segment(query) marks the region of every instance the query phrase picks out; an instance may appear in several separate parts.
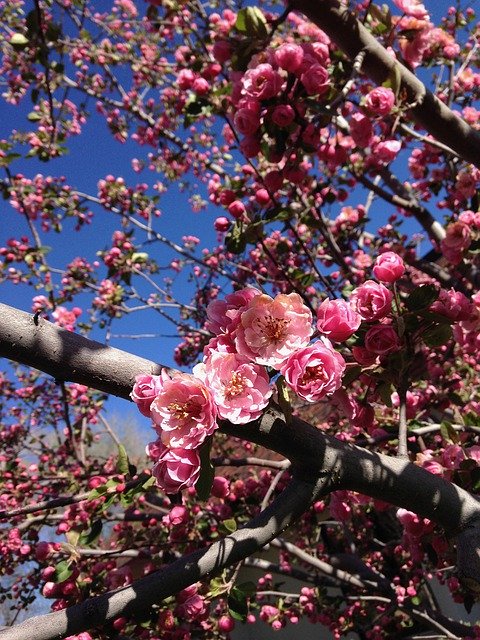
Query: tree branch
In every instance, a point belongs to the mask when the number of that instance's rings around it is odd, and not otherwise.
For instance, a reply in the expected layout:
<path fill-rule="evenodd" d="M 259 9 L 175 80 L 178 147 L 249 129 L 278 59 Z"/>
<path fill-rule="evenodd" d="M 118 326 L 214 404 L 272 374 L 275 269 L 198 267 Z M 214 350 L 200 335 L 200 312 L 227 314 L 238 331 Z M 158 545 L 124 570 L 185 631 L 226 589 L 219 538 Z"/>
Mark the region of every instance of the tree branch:
<path fill-rule="evenodd" d="M 29 637 L 38 640 L 52 640 L 81 632 L 103 624 L 121 615 L 133 616 L 148 612 L 152 606 L 194 583 L 250 556 L 272 540 L 301 516 L 322 491 L 325 480 L 310 482 L 294 479 L 270 506 L 242 528 L 207 548 L 183 557 L 169 565 L 164 570 L 152 573 L 127 587 L 92 598 L 66 609 L 45 615 L 33 617 L 14 627 L 0 631 L 0 640 L 24 640 Z"/>
<path fill-rule="evenodd" d="M 336 490 L 353 490 L 410 510 L 439 524 L 449 535 L 457 537 L 459 574 L 473 591 L 480 587 L 480 500 L 454 484 L 446 481 L 405 460 L 374 453 L 345 443 L 324 433 L 295 417 L 287 424 L 283 414 L 272 405 L 259 420 L 246 425 L 236 426 L 226 422 L 219 423 L 224 433 L 260 444 L 291 460 L 293 475 L 309 483 L 323 477 L 325 493 Z M 136 373 L 158 373 L 162 367 L 150 361 L 101 344 L 60 328 L 41 318 L 35 325 L 33 316 L 2 304 L 0 308 L 0 354 L 27 365 L 35 367 L 58 378 L 78 382 L 128 399 Z"/>
<path fill-rule="evenodd" d="M 405 93 L 407 101 L 412 104 L 410 111 L 414 119 L 440 142 L 450 148 L 460 157 L 480 168 L 480 133 L 471 127 L 427 89 L 423 83 L 410 71 L 393 57 L 371 34 L 360 21 L 337 0 L 290 0 L 289 6 L 291 10 L 297 10 L 303 13 L 326 33 L 351 60 L 355 60 L 362 51 L 366 54 L 361 69 L 379 85 L 391 77 L 394 70 L 398 70 L 400 77 L 400 93 Z"/>

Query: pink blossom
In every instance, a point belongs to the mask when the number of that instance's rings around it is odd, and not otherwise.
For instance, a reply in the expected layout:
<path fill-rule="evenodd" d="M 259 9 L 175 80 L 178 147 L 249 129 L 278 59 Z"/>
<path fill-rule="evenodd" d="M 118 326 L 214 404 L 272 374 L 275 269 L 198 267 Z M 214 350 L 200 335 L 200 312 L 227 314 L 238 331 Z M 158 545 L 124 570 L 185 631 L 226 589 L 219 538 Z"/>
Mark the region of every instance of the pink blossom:
<path fill-rule="evenodd" d="M 187 522 L 189 517 L 188 509 L 184 506 L 178 505 L 172 508 L 168 514 L 168 521 L 171 525 L 176 526 L 183 524 Z"/>
<path fill-rule="evenodd" d="M 379 281 L 387 283 L 392 283 L 398 280 L 405 272 L 405 266 L 402 258 L 397 254 L 391 251 L 388 251 L 379 255 L 376 260 L 373 268 L 373 272 L 375 276 Z"/>
<path fill-rule="evenodd" d="M 351 308 L 350 304 L 343 300 L 333 300 L 325 299 L 317 309 L 317 327 L 320 332 L 335 342 L 341 342 L 346 340 L 354 334 L 361 324 L 361 318 L 359 314 Z"/>
<path fill-rule="evenodd" d="M 227 497 L 230 492 L 230 484 L 226 477 L 220 476 L 215 476 L 212 486 L 212 496 L 219 498 L 223 498 Z"/>
<path fill-rule="evenodd" d="M 294 121 L 295 117 L 295 112 L 292 106 L 283 104 L 276 106 L 271 115 L 271 119 L 273 123 L 280 127 L 287 127 Z"/>
<path fill-rule="evenodd" d="M 330 86 L 329 74 L 326 68 L 319 64 L 314 64 L 308 67 L 302 74 L 300 79 L 305 89 L 309 95 L 324 95 L 328 90 Z"/>
<path fill-rule="evenodd" d="M 393 0 L 394 4 L 405 14 L 419 19 L 427 18 L 429 14 L 424 5 L 420 0 Z"/>
<path fill-rule="evenodd" d="M 172 449 L 165 447 L 153 468 L 152 473 L 156 480 L 158 486 L 168 494 L 174 494 L 179 492 L 194 485 L 198 479 L 200 472 L 200 458 L 196 451 L 178 448 Z"/>
<path fill-rule="evenodd" d="M 195 375 L 202 378 L 213 394 L 214 399 L 220 417 L 234 424 L 245 424 L 260 417 L 263 410 L 267 405 L 272 394 L 272 390 L 267 372 L 263 366 L 251 363 L 249 359 L 236 354 L 212 351 L 204 363 L 196 366 L 193 371 Z"/>
<path fill-rule="evenodd" d="M 281 365 L 294 351 L 307 345 L 312 333 L 312 314 L 299 295 L 295 293 L 278 295 L 273 299 L 265 294 L 254 296 L 241 316 L 241 320 L 236 330 L 236 347 L 239 354 L 258 363 L 279 369 Z"/>
<path fill-rule="evenodd" d="M 400 347 L 400 341 L 398 335 L 392 326 L 388 325 L 377 325 L 370 328 L 365 336 L 365 348 L 371 352 L 380 356 L 384 356 L 398 350 Z"/>
<path fill-rule="evenodd" d="M 401 148 L 402 144 L 399 140 L 385 140 L 376 144 L 372 150 L 374 159 L 376 159 L 383 163 L 387 164 L 393 161 L 397 155 Z"/>
<path fill-rule="evenodd" d="M 206 437 L 212 434 L 217 427 L 216 422 L 216 409 L 211 392 L 200 380 L 191 375 L 177 372 L 170 377 L 166 370 L 163 370 L 161 376 L 161 387 L 150 407 L 152 419 L 164 445 L 174 448 L 191 449 L 196 448 L 202 444 Z"/>
<path fill-rule="evenodd" d="M 150 418 L 150 406 L 161 387 L 160 377 L 146 374 L 142 375 L 137 375 L 135 379 L 135 384 L 131 393 L 130 396 L 137 406 L 142 415 Z"/>
<path fill-rule="evenodd" d="M 246 158 L 251 158 L 256 156 L 260 153 L 261 149 L 260 140 L 256 137 L 252 135 L 244 137 L 241 141 L 239 146 L 241 151 Z"/>
<path fill-rule="evenodd" d="M 229 616 L 224 615 L 219 618 L 218 623 L 218 628 L 221 633 L 229 633 L 233 630 L 235 626 L 235 622 L 233 618 Z"/>
<path fill-rule="evenodd" d="M 391 111 L 395 103 L 395 94 L 391 89 L 383 87 L 377 87 L 368 93 L 365 99 L 365 107 L 372 113 L 376 115 L 383 116 L 388 115 Z"/>
<path fill-rule="evenodd" d="M 179 617 L 184 618 L 188 620 L 194 620 L 202 616 L 206 612 L 206 608 L 205 601 L 203 597 L 197 593 L 191 596 L 183 602 L 177 606 L 175 612 Z"/>
<path fill-rule="evenodd" d="M 222 216 L 216 218 L 214 222 L 214 226 L 215 230 L 221 233 L 227 232 L 230 227 L 230 222 L 226 217 Z"/>
<path fill-rule="evenodd" d="M 234 120 L 234 124 L 237 131 L 243 135 L 250 135 L 256 132 L 260 126 L 260 115 L 258 110 L 246 108 L 241 108 L 235 113 Z"/>
<path fill-rule="evenodd" d="M 252 69 L 247 70 L 244 75 L 242 81 L 243 89 L 243 93 L 248 96 L 260 100 L 264 100 L 275 97 L 281 90 L 283 82 L 282 76 L 268 63 L 263 63 Z"/>
<path fill-rule="evenodd" d="M 450 290 L 442 289 L 440 291 L 438 299 L 430 306 L 430 310 L 442 315 L 454 321 L 467 321 L 474 315 L 474 307 L 464 294 L 451 288 Z"/>
<path fill-rule="evenodd" d="M 281 371 L 287 383 L 295 392 L 298 396 L 309 402 L 315 402 L 326 396 L 333 394 L 341 385 L 341 381 L 345 368 L 345 362 L 341 354 L 335 351 L 328 340 L 321 340 L 294 352 L 283 365 Z"/>
<path fill-rule="evenodd" d="M 452 264 L 458 264 L 462 258 L 462 253 L 471 245 L 471 232 L 469 226 L 463 222 L 458 221 L 448 225 L 446 229 L 446 237 L 440 242 L 440 247 L 443 254 Z"/>
<path fill-rule="evenodd" d="M 361 316 L 364 320 L 371 321 L 380 319 L 388 315 L 391 310 L 391 305 L 393 297 L 393 293 L 387 289 L 384 285 L 371 280 L 366 281 L 351 293 L 350 301 L 353 307 Z"/>
<path fill-rule="evenodd" d="M 301 46 L 293 43 L 284 43 L 274 52 L 275 60 L 279 66 L 289 72 L 294 72 L 299 68 L 302 63 L 304 54 Z"/>
<path fill-rule="evenodd" d="M 240 321 L 241 314 L 254 297 L 260 295 L 260 291 L 252 287 L 247 287 L 227 295 L 224 299 L 211 301 L 207 308 L 207 316 L 206 329 L 217 335 L 234 329 Z"/>
<path fill-rule="evenodd" d="M 373 136 L 373 127 L 370 118 L 360 113 L 354 113 L 350 120 L 350 131 L 352 138 L 357 146 L 362 149 L 370 146 Z"/>

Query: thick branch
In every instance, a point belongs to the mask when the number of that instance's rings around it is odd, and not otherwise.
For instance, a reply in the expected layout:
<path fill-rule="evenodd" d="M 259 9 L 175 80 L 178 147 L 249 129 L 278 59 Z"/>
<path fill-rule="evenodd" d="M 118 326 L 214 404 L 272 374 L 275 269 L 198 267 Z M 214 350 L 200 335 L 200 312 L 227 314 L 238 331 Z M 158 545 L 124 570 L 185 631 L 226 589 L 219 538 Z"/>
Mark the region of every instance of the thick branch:
<path fill-rule="evenodd" d="M 148 612 L 153 605 L 161 603 L 165 598 L 210 575 L 215 574 L 225 567 L 239 562 L 251 555 L 275 538 L 303 514 L 322 489 L 322 482 L 309 482 L 293 479 L 279 497 L 265 510 L 244 527 L 206 549 L 199 550 L 172 563 L 166 569 L 151 574 L 122 589 L 89 599 L 72 607 L 46 615 L 33 617 L 18 625 L 0 632 L 0 640 L 24 640 L 31 637 L 37 640 L 52 640 L 74 634 L 100 625 L 121 615 L 133 616 Z"/>
<path fill-rule="evenodd" d="M 405 94 L 407 100 L 412 106 L 410 110 L 414 119 L 439 141 L 446 145 L 462 158 L 480 168 L 480 134 L 471 127 L 454 112 L 431 93 L 415 75 L 393 57 L 387 51 L 352 13 L 337 0 L 290 0 L 290 9 L 300 11 L 324 31 L 351 60 L 355 60 L 361 52 L 365 52 L 362 70 L 377 83 L 381 84 L 393 75 L 394 68 L 398 69 L 401 80 L 400 93 Z"/>
<path fill-rule="evenodd" d="M 58 381 L 73 381 L 110 394 L 128 399 L 135 380 L 135 375 L 143 373 L 160 374 L 161 366 L 142 358 L 88 339 L 74 333 L 61 329 L 42 318 L 36 318 L 31 314 L 20 311 L 0 303 L 0 355 L 19 363 L 28 365 L 51 375 Z"/>
<path fill-rule="evenodd" d="M 436 522 L 451 535 L 457 535 L 459 551 L 458 556 L 460 576 L 468 578 L 472 586 L 480 583 L 480 501 L 461 488 L 408 462 L 349 445 L 324 434 L 296 417 L 287 425 L 283 415 L 273 406 L 257 421 L 246 425 L 236 426 L 225 422 L 220 425 L 223 432 L 263 445 L 291 460 L 294 475 L 312 481 L 320 477 L 325 478 L 324 490 L 350 489 L 404 507 Z M 58 327 L 44 320 L 39 320 L 36 327 L 33 316 L 0 304 L 0 354 L 25 364 L 38 368 L 58 378 L 82 383 L 128 399 L 135 374 L 160 371 L 160 365 L 116 349 L 102 345 Z"/>

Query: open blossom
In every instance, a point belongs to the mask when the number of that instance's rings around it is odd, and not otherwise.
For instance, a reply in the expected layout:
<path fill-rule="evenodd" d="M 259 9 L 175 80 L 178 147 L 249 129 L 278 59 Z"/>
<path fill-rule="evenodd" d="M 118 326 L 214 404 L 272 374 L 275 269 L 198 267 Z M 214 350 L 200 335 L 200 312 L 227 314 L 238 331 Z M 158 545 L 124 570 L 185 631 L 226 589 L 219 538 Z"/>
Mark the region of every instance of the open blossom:
<path fill-rule="evenodd" d="M 281 372 L 284 376 L 287 383 L 295 392 L 298 396 L 309 402 L 315 402 L 326 396 L 331 395 L 340 388 L 342 378 L 345 368 L 345 362 L 341 354 L 335 351 L 329 340 L 321 340 L 293 353 L 282 367 Z"/>
<path fill-rule="evenodd" d="M 353 335 L 360 325 L 362 320 L 359 314 L 351 308 L 350 304 L 343 300 L 333 300 L 325 299 L 317 309 L 317 327 L 320 332 L 335 342 L 341 342 L 346 340 Z"/>
<path fill-rule="evenodd" d="M 150 407 L 161 387 L 160 377 L 152 375 L 137 375 L 135 379 L 135 384 L 131 393 L 130 396 L 137 406 L 142 415 L 150 418 Z"/>
<path fill-rule="evenodd" d="M 229 294 L 223 300 L 215 300 L 209 303 L 207 309 L 207 317 L 206 328 L 213 333 L 217 335 L 234 329 L 240 321 L 241 314 L 248 304 L 255 296 L 260 295 L 259 291 L 252 287 L 247 287 L 236 292 Z"/>
<path fill-rule="evenodd" d="M 368 321 L 377 320 L 384 317 L 389 314 L 393 297 L 393 293 L 387 289 L 384 285 L 371 280 L 366 281 L 351 293 L 350 301 L 355 310 L 360 314 L 363 319 Z"/>
<path fill-rule="evenodd" d="M 235 112 L 234 120 L 234 124 L 237 131 L 243 135 L 251 135 L 256 132 L 260 125 L 260 115 L 258 109 L 242 108 Z"/>
<path fill-rule="evenodd" d="M 373 127 L 370 118 L 363 114 L 357 112 L 353 114 L 350 120 L 350 130 L 351 136 L 357 146 L 363 148 L 370 146 L 373 138 Z"/>
<path fill-rule="evenodd" d="M 268 63 L 263 63 L 252 69 L 247 70 L 244 75 L 242 80 L 243 90 L 242 92 L 249 97 L 254 98 L 259 100 L 263 100 L 275 97 L 281 90 L 283 82 L 282 76 Z"/>
<path fill-rule="evenodd" d="M 373 114 L 382 116 L 387 115 L 390 113 L 395 103 L 395 94 L 391 89 L 383 87 L 377 87 L 368 93 L 365 99 L 365 107 Z"/>
<path fill-rule="evenodd" d="M 390 251 L 388 251 L 379 255 L 376 260 L 373 268 L 373 272 L 376 278 L 382 282 L 392 283 L 398 280 L 405 272 L 405 266 L 402 258 L 397 253 Z"/>
<path fill-rule="evenodd" d="M 168 494 L 174 494 L 192 486 L 197 482 L 200 474 L 200 459 L 198 453 L 194 450 L 177 448 L 171 449 L 165 446 L 159 456 L 152 470 L 152 473 L 156 480 L 158 486 Z"/>
<path fill-rule="evenodd" d="M 454 290 L 452 287 L 450 290 L 442 289 L 440 291 L 438 299 L 430 306 L 430 310 L 442 315 L 454 321 L 468 321 L 474 316 L 475 310 L 474 306 L 462 292 Z"/>
<path fill-rule="evenodd" d="M 254 362 L 279 369 L 281 365 L 293 352 L 307 345 L 312 334 L 312 314 L 299 295 L 295 293 L 278 295 L 273 299 L 265 294 L 258 295 L 252 299 L 241 315 L 241 320 L 236 330 L 236 347 L 239 354 L 254 361 Z"/>
<path fill-rule="evenodd" d="M 211 351 L 204 364 L 196 365 L 193 371 L 195 375 L 202 378 L 213 394 L 214 399 L 220 417 L 229 421 L 234 424 L 244 424 L 258 418 L 268 403 L 272 393 L 269 377 L 264 367 L 253 363 L 248 359 L 233 353 Z"/>
<path fill-rule="evenodd" d="M 151 405 L 151 416 L 163 443 L 167 446 L 173 448 L 193 449 L 201 445 L 207 436 L 211 435 L 216 430 L 216 409 L 211 392 L 200 380 L 191 375 L 182 373 L 174 373 L 171 378 L 164 369 L 161 376 L 161 388 Z"/>

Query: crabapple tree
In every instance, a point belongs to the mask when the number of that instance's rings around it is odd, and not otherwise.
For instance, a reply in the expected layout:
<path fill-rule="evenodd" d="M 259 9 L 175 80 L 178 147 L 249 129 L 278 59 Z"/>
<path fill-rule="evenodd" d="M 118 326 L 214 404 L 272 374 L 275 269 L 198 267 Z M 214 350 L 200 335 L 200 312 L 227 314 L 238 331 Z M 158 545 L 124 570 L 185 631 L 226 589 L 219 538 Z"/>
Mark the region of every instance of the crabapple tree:
<path fill-rule="evenodd" d="M 473 7 L 412 0 L 371 1 L 308 0 L 242 2 L 235 0 L 0 0 L 1 90 L 0 188 L 3 194 L 0 275 L 4 304 L 0 305 L 0 354 L 6 358 L 1 376 L 0 600 L 4 617 L 0 640 L 215 639 L 239 637 L 242 626 L 262 622 L 277 631 L 305 623 L 315 625 L 315 637 L 398 638 L 479 638 L 480 626 L 448 613 L 443 604 L 455 602 L 470 613 L 480 590 L 480 487 L 480 299 L 479 286 L 480 200 L 479 28 Z M 137 409 L 142 453 L 127 449 L 112 427 L 105 402 L 110 394 Z M 164 343 L 171 333 L 176 339 L 172 359 Z"/>

